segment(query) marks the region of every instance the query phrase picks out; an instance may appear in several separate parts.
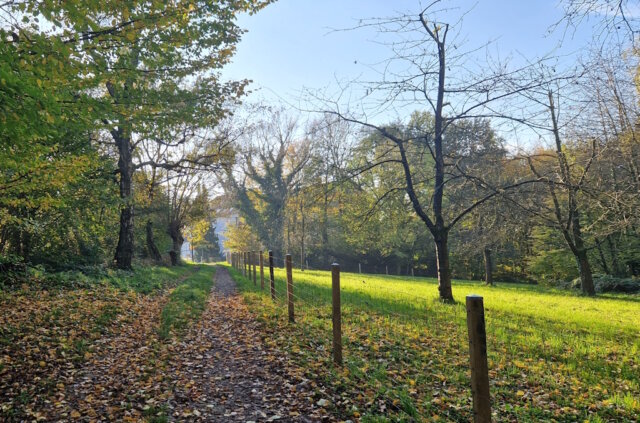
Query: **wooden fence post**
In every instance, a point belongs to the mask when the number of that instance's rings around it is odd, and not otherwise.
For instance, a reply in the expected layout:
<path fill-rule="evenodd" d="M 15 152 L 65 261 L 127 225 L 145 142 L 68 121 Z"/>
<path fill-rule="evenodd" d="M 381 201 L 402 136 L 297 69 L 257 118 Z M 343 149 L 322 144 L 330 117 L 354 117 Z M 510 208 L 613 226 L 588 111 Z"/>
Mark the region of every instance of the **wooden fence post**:
<path fill-rule="evenodd" d="M 275 283 L 274 276 L 273 255 L 273 251 L 270 250 L 268 253 L 269 257 L 269 263 L 270 281 L 270 285 L 271 297 L 274 302 L 276 300 Z"/>
<path fill-rule="evenodd" d="M 359 273 L 360 275 L 362 273 L 361 264 L 362 263 L 358 263 Z"/>
<path fill-rule="evenodd" d="M 247 253 L 245 252 L 243 252 L 243 276 L 247 277 L 246 276 L 247 260 Z"/>
<path fill-rule="evenodd" d="M 333 337 L 333 359 L 335 364 L 341 366 L 343 362 L 342 355 L 342 341 L 340 299 L 340 267 L 338 263 L 332 263 L 332 315 Z"/>
<path fill-rule="evenodd" d="M 289 322 L 294 324 L 294 313 L 293 292 L 292 269 L 292 258 L 291 254 L 286 254 L 286 266 L 287 288 L 288 315 Z"/>
<path fill-rule="evenodd" d="M 252 255 L 253 273 L 253 281 L 255 287 L 257 284 L 256 264 L 256 252 L 252 252 L 251 255 Z"/>
<path fill-rule="evenodd" d="M 487 355 L 486 334 L 483 301 L 483 297 L 476 295 L 467 295 L 466 300 L 467 322 L 469 341 L 471 377 L 473 404 L 474 423 L 487 423 L 491 422 L 491 411 L 489 385 Z"/>
<path fill-rule="evenodd" d="M 259 253 L 259 258 L 260 274 L 261 290 L 264 290 L 264 277 L 263 258 L 263 252 L 262 249 Z"/>

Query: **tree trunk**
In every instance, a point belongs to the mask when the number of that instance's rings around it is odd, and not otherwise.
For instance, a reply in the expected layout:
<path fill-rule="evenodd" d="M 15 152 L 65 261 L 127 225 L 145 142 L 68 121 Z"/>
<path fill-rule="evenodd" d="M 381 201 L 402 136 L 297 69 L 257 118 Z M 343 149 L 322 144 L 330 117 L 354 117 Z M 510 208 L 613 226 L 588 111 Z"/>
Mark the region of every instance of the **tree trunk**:
<path fill-rule="evenodd" d="M 123 202 L 120 213 L 119 237 L 115 255 L 115 260 L 117 268 L 125 270 L 131 270 L 134 248 L 134 218 L 133 195 L 133 169 L 132 154 L 129 136 L 125 136 L 122 127 L 112 131 L 113 138 L 117 146 L 119 155 L 118 162 L 118 167 L 120 179 L 119 183 L 120 197 Z"/>
<path fill-rule="evenodd" d="M 595 240 L 601 264 L 602 267 L 604 272 L 608 275 L 612 274 L 611 273 L 605 257 L 604 252 L 602 248 L 601 241 L 597 238 L 595 238 Z"/>
<path fill-rule="evenodd" d="M 580 277 L 581 283 L 581 289 L 584 294 L 591 296 L 595 296 L 595 289 L 592 275 L 592 271 L 589 263 L 586 250 L 578 251 L 577 257 L 579 268 Z"/>
<path fill-rule="evenodd" d="M 300 263 L 300 267 L 301 271 L 304 271 L 305 249 L 305 217 L 303 208 L 303 204 L 301 201 L 300 205 L 301 219 L 301 248 Z"/>
<path fill-rule="evenodd" d="M 152 221 L 149 219 L 146 224 L 146 241 L 148 253 L 151 258 L 155 261 L 160 263 L 162 260 L 162 256 L 158 248 L 155 243 L 154 238 L 153 232 Z"/>
<path fill-rule="evenodd" d="M 325 180 L 323 201 L 324 200 L 322 216 L 321 225 L 321 240 L 322 244 L 321 249 L 322 255 L 321 259 L 323 264 L 327 262 L 328 238 L 328 209 L 329 205 L 328 192 L 327 188 L 328 186 L 328 181 Z"/>
<path fill-rule="evenodd" d="M 580 216 L 578 208 L 576 206 L 573 216 L 572 225 L 572 229 L 574 240 L 575 249 L 574 253 L 577 258 L 581 282 L 581 288 L 583 293 L 590 296 L 595 296 L 595 290 L 593 280 L 591 267 L 588 260 L 587 251 L 585 247 L 583 237 L 582 237 Z"/>
<path fill-rule="evenodd" d="M 174 221 L 170 223 L 169 230 L 169 234 L 172 239 L 172 250 L 170 251 L 171 263 L 172 266 L 176 266 L 180 264 L 181 260 L 181 254 L 182 246 L 184 242 L 184 238 L 181 231 L 181 226 L 179 222 Z"/>
<path fill-rule="evenodd" d="M 621 269 L 619 264 L 618 257 L 617 247 L 615 243 L 612 239 L 611 235 L 607 235 L 607 242 L 609 249 L 611 257 L 612 263 L 612 271 L 615 276 L 622 276 L 624 272 Z"/>
<path fill-rule="evenodd" d="M 451 276 L 449 261 L 448 244 L 448 233 L 445 231 L 434 236 L 437 260 L 438 289 L 440 300 L 447 302 L 452 302 L 454 301 L 452 293 Z"/>
<path fill-rule="evenodd" d="M 30 262 L 31 242 L 31 235 L 29 231 L 25 230 L 19 230 L 19 245 L 20 255 L 25 262 Z"/>
<path fill-rule="evenodd" d="M 270 239 L 267 240 L 271 246 L 275 259 L 275 266 L 279 268 L 281 262 L 281 265 L 284 266 L 283 255 L 284 247 L 284 217 L 280 216 L 272 220 L 271 234 Z M 289 230 L 289 226 L 287 223 L 287 237 L 290 238 Z M 290 239 L 287 239 L 288 243 L 290 245 Z"/>
<path fill-rule="evenodd" d="M 494 284 L 493 279 L 493 275 L 492 270 L 493 266 L 492 259 L 492 252 L 490 248 L 486 246 L 483 251 L 485 270 L 485 283 L 492 286 Z"/>

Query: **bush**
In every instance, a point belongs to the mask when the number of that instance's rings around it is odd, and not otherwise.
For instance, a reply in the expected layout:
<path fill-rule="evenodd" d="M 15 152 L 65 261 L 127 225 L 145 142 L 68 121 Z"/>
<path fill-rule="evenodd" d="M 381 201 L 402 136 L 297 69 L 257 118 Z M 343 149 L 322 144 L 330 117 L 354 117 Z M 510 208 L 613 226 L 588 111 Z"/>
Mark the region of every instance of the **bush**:
<path fill-rule="evenodd" d="M 625 293 L 629 294 L 640 293 L 640 280 L 632 278 L 620 278 L 610 275 L 601 275 L 597 274 L 593 276 L 595 289 L 597 293 L 606 293 L 610 292 L 617 293 Z M 580 289 L 581 284 L 579 278 L 575 278 L 569 283 L 564 285 L 564 287 L 572 289 Z"/>
<path fill-rule="evenodd" d="M 640 292 L 640 280 L 632 278 L 619 278 L 609 275 L 604 275 L 594 279 L 595 287 L 597 292 L 603 292 L 638 293 Z"/>
<path fill-rule="evenodd" d="M 25 281 L 27 267 L 21 257 L 13 255 L 0 255 L 0 287 L 17 285 Z"/>

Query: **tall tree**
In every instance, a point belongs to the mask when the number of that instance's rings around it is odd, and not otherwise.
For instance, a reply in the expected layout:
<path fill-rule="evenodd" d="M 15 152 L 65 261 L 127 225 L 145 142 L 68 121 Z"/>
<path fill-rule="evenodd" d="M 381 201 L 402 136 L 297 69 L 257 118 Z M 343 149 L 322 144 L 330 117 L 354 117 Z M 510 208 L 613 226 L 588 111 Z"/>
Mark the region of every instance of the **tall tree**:
<path fill-rule="evenodd" d="M 239 165 L 242 171 L 241 178 L 237 177 L 234 167 L 230 166 L 226 169 L 225 177 L 227 188 L 235 199 L 238 210 L 248 224 L 256 231 L 262 243 L 272 249 L 277 256 L 282 257 L 284 248 L 285 208 L 289 198 L 298 186 L 298 179 L 309 157 L 309 146 L 307 142 L 298 138 L 299 127 L 296 119 L 288 115 L 282 110 L 264 110 L 265 116 L 246 130 L 239 146 Z"/>
<path fill-rule="evenodd" d="M 170 205 L 167 231 L 172 240 L 172 248 L 170 252 L 171 264 L 175 266 L 181 262 L 181 252 L 185 239 L 185 228 L 191 228 L 191 232 L 206 232 L 213 217 L 209 205 L 209 198 L 208 191 L 203 183 L 203 174 L 199 172 L 181 173 L 168 181 L 167 187 Z"/>
<path fill-rule="evenodd" d="M 542 150 L 528 157 L 527 161 L 532 175 L 543 181 L 548 193 L 549 207 L 542 206 L 534 212 L 561 233 L 568 247 L 575 258 L 580 275 L 582 291 L 588 295 L 595 295 L 592 267 L 588 255 L 589 250 L 584 229 L 585 215 L 584 197 L 588 191 L 589 173 L 598 156 L 598 134 L 591 132 L 587 121 L 582 116 L 586 105 L 593 105 L 581 90 L 590 88 L 583 82 L 583 73 L 575 75 L 571 73 L 561 80 L 542 86 L 538 89 L 521 93 L 531 104 L 531 116 L 526 122 L 529 127 L 537 131 L 543 138 L 548 140 L 551 148 Z M 544 74 L 554 74 L 555 70 L 541 67 L 542 79 L 547 79 Z M 573 149 L 567 139 L 573 139 Z"/>
<path fill-rule="evenodd" d="M 19 19 L 20 9 L 26 7 L 26 3 L 3 2 L 0 7 L 3 18 L 0 26 L 0 139 L 0 253 L 19 257 L 23 260 L 54 266 L 64 266 L 80 251 L 85 252 L 85 261 L 100 261 L 96 253 L 109 244 L 107 232 L 103 226 L 92 224 L 90 220 L 103 221 L 114 205 L 113 191 L 108 189 L 114 164 L 93 142 L 92 124 L 96 103 L 82 91 L 81 65 L 61 40 L 40 31 L 32 25 Z M 103 207 L 90 209 L 87 205 L 98 203 Z"/>
<path fill-rule="evenodd" d="M 431 115 L 431 125 L 418 128 L 408 136 L 396 133 L 393 128 L 375 123 L 353 110 L 342 110 L 338 102 L 320 99 L 323 103 L 322 110 L 375 131 L 390 141 L 398 154 L 397 158 L 376 157 L 377 163 L 394 162 L 403 168 L 405 190 L 412 203 L 414 210 L 433 237 L 436 251 L 439 297 L 446 302 L 453 301 L 449 255 L 449 237 L 451 229 L 477 207 L 508 189 L 535 182 L 531 180 L 520 180 L 510 184 L 493 185 L 484 180 L 483 175 L 467 171 L 459 162 L 459 152 L 447 149 L 449 132 L 461 122 L 483 117 L 507 118 L 506 99 L 538 85 L 541 81 L 529 79 L 526 70 L 536 67 L 533 63 L 522 68 L 512 69 L 504 65 L 488 63 L 484 66 L 468 67 L 467 62 L 476 48 L 467 52 L 457 43 L 454 31 L 460 28 L 437 20 L 432 12 L 439 1 L 435 1 L 416 16 L 402 16 L 389 20 L 375 20 L 364 24 L 380 27 L 381 32 L 404 33 L 403 41 L 391 43 L 391 57 L 385 64 L 381 82 L 365 85 L 364 97 L 376 104 L 377 110 L 387 110 L 396 102 L 404 106 L 418 104 L 428 107 Z M 480 195 L 461 205 L 451 206 L 446 200 L 447 187 L 462 181 L 475 185 Z M 411 150 L 431 155 L 432 163 L 428 180 L 430 187 L 429 194 L 416 188 L 425 181 L 416 177 L 416 169 L 412 167 L 410 158 Z"/>
<path fill-rule="evenodd" d="M 135 152 L 141 140 L 156 140 L 160 142 L 179 143 L 179 139 L 168 139 L 168 132 L 180 125 L 202 128 L 213 128 L 227 112 L 226 103 L 236 99 L 243 94 L 246 81 L 222 82 L 217 71 L 228 62 L 242 33 L 234 21 L 238 13 L 256 11 L 269 2 L 258 0 L 227 0 L 220 2 L 204 0 L 165 2 L 143 0 L 124 3 L 118 0 L 78 3 L 58 1 L 44 3 L 33 1 L 15 3 L 26 20 L 46 19 L 52 28 L 60 28 L 55 33 L 83 67 L 83 87 L 99 100 L 103 111 L 100 122 L 110 135 L 114 151 L 118 159 L 118 171 L 121 206 L 119 236 L 115 256 L 117 267 L 124 269 L 131 268 L 134 238 L 133 173 L 141 166 L 134 163 Z"/>

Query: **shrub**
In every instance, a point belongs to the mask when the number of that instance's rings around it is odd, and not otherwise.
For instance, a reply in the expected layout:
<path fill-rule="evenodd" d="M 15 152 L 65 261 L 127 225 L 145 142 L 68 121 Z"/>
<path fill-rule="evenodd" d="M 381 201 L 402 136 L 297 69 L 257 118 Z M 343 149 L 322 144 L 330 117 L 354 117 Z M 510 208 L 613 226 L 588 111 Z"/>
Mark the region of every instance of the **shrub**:
<path fill-rule="evenodd" d="M 594 280 L 595 286 L 597 292 L 609 292 L 632 293 L 640 293 L 640 280 L 632 278 L 619 278 L 609 275 L 603 275 Z"/>
<path fill-rule="evenodd" d="M 636 293 L 640 293 L 640 280 L 633 278 L 621 278 L 610 275 L 603 275 L 595 274 L 593 277 L 595 289 L 597 293 L 606 293 L 610 292 L 617 293 L 626 293 L 631 294 Z M 581 284 L 579 278 L 575 278 L 570 282 L 564 284 L 563 288 L 580 289 Z"/>

